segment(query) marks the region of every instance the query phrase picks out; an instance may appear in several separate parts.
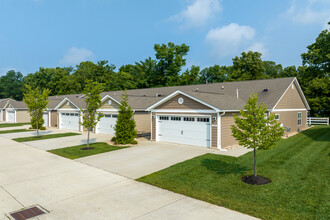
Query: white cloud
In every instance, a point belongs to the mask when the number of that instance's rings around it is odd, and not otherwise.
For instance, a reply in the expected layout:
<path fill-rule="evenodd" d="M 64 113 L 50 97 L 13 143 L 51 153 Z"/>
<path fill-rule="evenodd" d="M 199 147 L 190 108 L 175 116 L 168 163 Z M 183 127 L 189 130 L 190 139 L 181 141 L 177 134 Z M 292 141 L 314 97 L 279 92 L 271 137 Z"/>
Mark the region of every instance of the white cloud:
<path fill-rule="evenodd" d="M 2 75 L 6 75 L 8 71 L 13 70 L 16 72 L 16 69 L 12 67 L 7 67 L 3 68 L 0 68 L 0 77 Z"/>
<path fill-rule="evenodd" d="M 187 28 L 194 28 L 203 26 L 214 17 L 217 13 L 221 11 L 221 8 L 219 0 L 194 0 L 194 1 L 178 14 L 172 16 L 167 20 L 169 21 L 173 21 L 177 22 L 182 23 L 182 27 Z"/>
<path fill-rule="evenodd" d="M 213 56 L 220 58 L 229 55 L 237 54 L 238 50 L 243 46 L 250 42 L 254 39 L 256 31 L 253 27 L 243 25 L 239 25 L 235 23 L 232 23 L 227 26 L 224 26 L 220 28 L 211 29 L 206 36 L 206 42 L 211 46 L 211 50 Z"/>
<path fill-rule="evenodd" d="M 295 1 L 292 2 L 289 8 L 284 14 L 284 16 L 288 18 L 294 23 L 306 25 L 311 24 L 321 24 L 322 26 L 327 24 L 327 23 L 330 19 L 330 1 L 326 0 L 308 0 L 304 2 L 303 1 L 299 1 L 298 3 Z"/>
<path fill-rule="evenodd" d="M 251 51 L 256 52 L 258 52 L 262 54 L 264 58 L 266 55 L 267 57 L 267 50 L 264 45 L 263 43 L 259 42 L 253 44 L 252 45 L 245 49 L 245 52 Z"/>
<path fill-rule="evenodd" d="M 79 48 L 73 47 L 68 50 L 63 58 L 63 59 L 60 60 L 60 64 L 65 65 L 76 65 L 80 63 L 81 62 L 94 59 L 95 57 L 95 56 L 92 51 L 88 50 L 84 48 Z"/>

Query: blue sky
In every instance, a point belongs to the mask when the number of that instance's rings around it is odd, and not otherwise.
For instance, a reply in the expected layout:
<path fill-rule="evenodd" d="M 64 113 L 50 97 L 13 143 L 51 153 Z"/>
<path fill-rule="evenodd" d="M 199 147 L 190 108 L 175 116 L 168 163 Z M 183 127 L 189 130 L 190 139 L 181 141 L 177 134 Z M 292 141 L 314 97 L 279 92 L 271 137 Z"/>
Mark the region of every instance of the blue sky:
<path fill-rule="evenodd" d="M 284 0 L 148 0 L 15 0 L 0 0 L 0 75 L 5 74 L 10 68 L 25 74 L 37 71 L 39 67 L 74 66 L 82 61 L 89 60 L 95 61 L 102 60 L 107 60 L 118 68 L 124 64 L 130 64 L 154 56 L 153 44 L 172 42 L 178 44 L 185 43 L 191 47 L 187 57 L 187 66 L 196 65 L 203 67 L 214 65 L 231 65 L 233 57 L 238 56 L 244 51 L 252 50 L 261 52 L 264 60 L 272 60 L 285 66 L 302 64 L 300 54 L 306 51 L 306 46 L 311 44 L 322 30 L 328 27 L 327 23 L 330 19 L 330 0 L 299 0 L 294 1 Z"/>

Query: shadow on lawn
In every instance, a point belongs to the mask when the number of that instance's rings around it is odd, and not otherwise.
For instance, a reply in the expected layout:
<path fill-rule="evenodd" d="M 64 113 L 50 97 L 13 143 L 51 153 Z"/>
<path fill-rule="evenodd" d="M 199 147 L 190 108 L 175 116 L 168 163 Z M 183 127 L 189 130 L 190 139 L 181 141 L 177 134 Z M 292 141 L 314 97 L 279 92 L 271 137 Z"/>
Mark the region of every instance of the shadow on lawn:
<path fill-rule="evenodd" d="M 218 174 L 244 174 L 245 172 L 250 170 L 251 169 L 245 166 L 242 166 L 239 164 L 232 162 L 229 163 L 224 161 L 209 159 L 204 159 L 201 164 L 209 170 L 217 173 Z"/>
<path fill-rule="evenodd" d="M 315 128 L 308 129 L 301 132 L 302 135 L 304 135 L 309 138 L 315 141 L 321 141 L 323 142 L 330 141 L 330 130 L 330 126 L 315 126 Z M 317 130 L 317 132 L 314 131 Z M 328 132 L 329 134 L 327 134 Z"/>

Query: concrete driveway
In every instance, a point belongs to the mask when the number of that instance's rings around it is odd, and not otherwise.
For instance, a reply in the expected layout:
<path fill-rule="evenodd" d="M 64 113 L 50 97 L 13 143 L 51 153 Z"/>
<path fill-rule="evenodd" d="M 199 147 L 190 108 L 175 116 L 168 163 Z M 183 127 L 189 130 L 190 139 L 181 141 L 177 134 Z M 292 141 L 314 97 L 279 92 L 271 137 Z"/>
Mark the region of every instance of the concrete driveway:
<path fill-rule="evenodd" d="M 0 220 L 7 219 L 6 214 L 19 209 L 37 204 L 50 212 L 38 217 L 38 219 L 255 219 L 249 216 L 221 207 L 213 205 L 143 183 L 68 159 L 63 158 L 35 148 L 0 137 Z"/>
<path fill-rule="evenodd" d="M 102 169 L 114 173 L 127 177 L 135 179 L 158 171 L 183 161 L 208 153 L 219 154 L 231 156 L 239 156 L 248 152 L 245 148 L 239 147 L 226 151 L 213 150 L 211 149 L 201 147 L 159 142 L 147 141 L 141 141 L 138 146 L 116 151 L 113 151 L 105 153 L 77 159 L 77 161 Z"/>

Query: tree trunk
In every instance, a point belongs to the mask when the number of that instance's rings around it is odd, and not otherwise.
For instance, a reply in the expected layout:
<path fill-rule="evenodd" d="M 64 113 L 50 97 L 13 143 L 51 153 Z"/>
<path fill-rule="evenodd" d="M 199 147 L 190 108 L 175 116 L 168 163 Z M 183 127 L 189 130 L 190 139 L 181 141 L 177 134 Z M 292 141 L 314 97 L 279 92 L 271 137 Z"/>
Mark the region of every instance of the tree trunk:
<path fill-rule="evenodd" d="M 88 128 L 88 132 L 87 141 L 87 149 L 89 149 L 89 140 L 90 132 L 90 128 Z"/>
<path fill-rule="evenodd" d="M 38 120 L 38 115 L 37 113 L 36 122 L 37 136 L 38 137 L 39 137 L 39 133 Z"/>
<path fill-rule="evenodd" d="M 255 178 L 257 175 L 256 162 L 256 148 L 254 148 L 254 174 Z"/>

